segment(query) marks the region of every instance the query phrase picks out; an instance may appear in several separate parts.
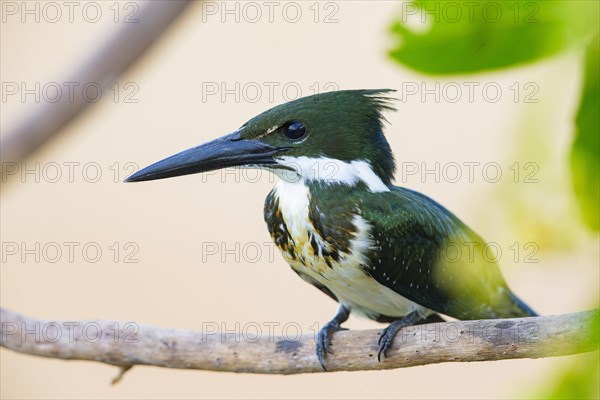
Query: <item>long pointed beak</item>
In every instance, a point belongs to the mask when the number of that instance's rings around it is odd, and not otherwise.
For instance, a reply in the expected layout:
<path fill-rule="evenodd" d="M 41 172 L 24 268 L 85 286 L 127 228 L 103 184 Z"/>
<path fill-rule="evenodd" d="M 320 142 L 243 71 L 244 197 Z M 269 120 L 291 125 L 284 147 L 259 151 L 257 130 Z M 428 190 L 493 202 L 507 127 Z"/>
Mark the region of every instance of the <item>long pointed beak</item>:
<path fill-rule="evenodd" d="M 126 178 L 125 182 L 135 182 L 153 180 L 211 171 L 218 169 L 230 167 L 255 165 L 259 166 L 276 165 L 273 156 L 281 152 L 289 149 L 289 147 L 277 148 L 254 139 L 242 139 L 238 130 L 232 133 L 190 149 L 186 150 L 146 167 Z"/>

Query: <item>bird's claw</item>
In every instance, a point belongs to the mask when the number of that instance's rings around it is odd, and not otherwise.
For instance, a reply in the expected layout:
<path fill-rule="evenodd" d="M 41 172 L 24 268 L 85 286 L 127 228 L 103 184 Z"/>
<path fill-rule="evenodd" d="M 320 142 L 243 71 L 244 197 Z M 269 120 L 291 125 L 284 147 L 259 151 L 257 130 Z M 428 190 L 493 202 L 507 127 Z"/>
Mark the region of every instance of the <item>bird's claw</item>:
<path fill-rule="evenodd" d="M 386 327 L 382 332 L 379 338 L 378 342 L 379 348 L 377 356 L 378 361 L 381 362 L 381 355 L 383 354 L 384 358 L 387 358 L 387 350 L 392 346 L 395 335 L 396 337 L 397 330 Z"/>
<path fill-rule="evenodd" d="M 325 357 L 326 353 L 333 354 L 333 350 L 331 349 L 330 340 L 333 333 L 342 330 L 347 330 L 346 328 L 342 328 L 338 323 L 331 321 L 324 325 L 324 326 L 319 332 L 317 338 L 316 351 L 319 362 L 323 370 L 327 371 L 325 364 Z"/>
<path fill-rule="evenodd" d="M 382 332 L 379 338 L 378 342 L 379 346 L 379 350 L 377 356 L 378 361 L 381 362 L 381 355 L 383 354 L 384 358 L 387 358 L 387 352 L 391 347 L 393 343 L 394 339 L 400 330 L 404 327 L 413 325 L 424 318 L 415 311 L 413 311 L 401 319 L 396 320 L 391 323 Z"/>

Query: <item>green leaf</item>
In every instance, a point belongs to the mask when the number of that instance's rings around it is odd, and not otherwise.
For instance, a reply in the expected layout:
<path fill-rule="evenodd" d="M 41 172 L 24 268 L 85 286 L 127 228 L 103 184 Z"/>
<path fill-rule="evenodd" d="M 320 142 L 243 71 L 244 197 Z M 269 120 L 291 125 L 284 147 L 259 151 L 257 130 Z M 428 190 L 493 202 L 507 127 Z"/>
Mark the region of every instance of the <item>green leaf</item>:
<path fill-rule="evenodd" d="M 589 44 L 586 50 L 585 67 L 583 88 L 578 112 L 576 118 L 576 132 L 571 155 L 571 170 L 575 193 L 585 222 L 588 227 L 596 231 L 600 229 L 600 215 L 599 211 L 600 197 L 600 91 L 599 78 L 600 74 L 599 61 L 599 51 L 600 45 L 598 33 Z"/>
<path fill-rule="evenodd" d="M 598 26 L 598 1 L 506 1 L 448 2 L 428 0 L 409 3 L 403 7 L 402 19 L 392 25 L 392 34 L 400 43 L 389 53 L 393 59 L 409 67 L 425 73 L 443 74 L 470 73 L 485 70 L 502 68 L 518 64 L 530 62 L 552 55 L 580 41 Z M 424 16 L 431 26 L 426 33 L 418 33 L 410 29 L 406 23 L 410 16 L 420 22 Z"/>

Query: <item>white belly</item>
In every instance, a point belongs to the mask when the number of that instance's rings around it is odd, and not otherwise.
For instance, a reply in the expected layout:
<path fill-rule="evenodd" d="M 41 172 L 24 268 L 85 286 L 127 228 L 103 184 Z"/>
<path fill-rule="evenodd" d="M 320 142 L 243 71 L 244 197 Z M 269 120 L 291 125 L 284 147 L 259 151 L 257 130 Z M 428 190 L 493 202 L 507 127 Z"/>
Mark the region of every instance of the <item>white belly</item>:
<path fill-rule="evenodd" d="M 365 254 L 373 245 L 369 223 L 358 214 L 354 216 L 353 223 L 357 227 L 355 237 L 350 242 L 350 249 L 347 253 L 339 252 L 340 256 L 338 261 L 331 261 L 329 266 L 322 257 L 315 253 L 309 239 L 309 232 L 314 236 L 319 244 L 325 246 L 330 246 L 327 242 L 327 238 L 321 238 L 314 229 L 309 219 L 309 212 L 310 190 L 302 182 L 292 183 L 280 181 L 276 188 L 276 193 L 283 218 L 290 234 L 294 240 L 296 252 L 301 253 L 304 263 L 284 252 L 283 255 L 287 262 L 308 281 L 313 280 L 326 287 L 333 293 L 340 302 L 352 310 L 368 317 L 375 318 L 379 315 L 394 317 L 402 317 L 415 310 L 420 310 L 425 315 L 426 309 L 409 300 L 377 282 L 374 278 L 365 273 L 361 267 L 369 265 L 369 261 Z"/>
<path fill-rule="evenodd" d="M 349 262 L 334 263 L 331 268 L 325 265 L 325 270 L 321 274 L 297 262 L 291 264 L 293 268 L 300 272 L 308 275 L 313 279 L 329 289 L 340 302 L 352 310 L 370 318 L 375 318 L 379 315 L 394 317 L 402 317 L 414 310 L 425 309 L 388 288 L 380 284 L 374 279 L 361 270 L 360 265 Z"/>

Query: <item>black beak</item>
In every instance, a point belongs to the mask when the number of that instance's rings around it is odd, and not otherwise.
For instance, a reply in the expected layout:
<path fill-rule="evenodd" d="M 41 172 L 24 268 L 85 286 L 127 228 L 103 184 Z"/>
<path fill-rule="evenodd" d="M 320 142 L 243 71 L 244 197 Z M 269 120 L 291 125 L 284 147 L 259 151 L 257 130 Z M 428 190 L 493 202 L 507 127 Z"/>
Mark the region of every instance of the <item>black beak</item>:
<path fill-rule="evenodd" d="M 190 149 L 183 151 L 140 170 L 127 178 L 124 182 L 135 182 L 161 179 L 210 171 L 230 167 L 255 165 L 259 166 L 278 165 L 272 157 L 282 151 L 288 150 L 290 147 L 277 148 L 254 139 L 242 139 L 239 132 L 237 131 Z"/>

